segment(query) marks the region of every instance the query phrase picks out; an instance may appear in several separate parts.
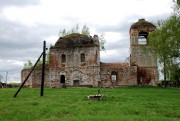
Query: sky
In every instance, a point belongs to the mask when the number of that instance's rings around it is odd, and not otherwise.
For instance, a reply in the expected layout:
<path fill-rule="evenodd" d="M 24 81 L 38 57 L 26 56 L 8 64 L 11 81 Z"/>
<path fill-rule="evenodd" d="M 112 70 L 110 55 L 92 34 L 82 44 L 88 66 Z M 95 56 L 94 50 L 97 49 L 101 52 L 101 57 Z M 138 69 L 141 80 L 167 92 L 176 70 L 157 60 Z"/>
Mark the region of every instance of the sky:
<path fill-rule="evenodd" d="M 14 82 L 21 82 L 21 70 L 23 69 L 24 63 L 28 60 L 35 62 L 38 58 L 42 52 L 43 48 L 43 41 L 45 40 L 48 47 L 55 44 L 59 37 L 59 32 L 64 29 L 69 30 L 77 24 L 81 27 L 85 24 L 90 28 L 90 35 L 93 36 L 94 34 L 101 35 L 103 34 L 106 41 L 105 45 L 106 51 L 101 51 L 101 62 L 124 62 L 129 55 L 129 45 L 130 40 L 129 35 L 129 30 L 131 25 L 136 22 L 140 19 L 143 18 L 151 22 L 155 22 L 158 20 L 167 18 L 172 12 L 172 0 L 105 0 L 1 0 L 0 3 L 0 74 L 2 77 L 0 81 L 9 83 Z"/>

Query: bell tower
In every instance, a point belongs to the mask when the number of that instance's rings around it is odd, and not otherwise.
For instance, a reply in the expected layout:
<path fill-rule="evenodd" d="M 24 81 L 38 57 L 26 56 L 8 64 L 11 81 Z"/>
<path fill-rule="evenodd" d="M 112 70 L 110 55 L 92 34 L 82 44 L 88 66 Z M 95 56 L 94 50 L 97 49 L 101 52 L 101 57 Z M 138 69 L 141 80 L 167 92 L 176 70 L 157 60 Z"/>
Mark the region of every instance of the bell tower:
<path fill-rule="evenodd" d="M 155 31 L 156 27 L 156 26 L 149 22 L 144 19 L 139 19 L 138 22 L 135 23 L 131 25 L 129 33 L 130 33 L 130 66 L 137 66 L 137 73 L 138 71 L 137 78 L 137 83 L 140 85 L 156 85 L 158 78 L 157 60 L 151 52 L 147 50 L 151 48 L 148 43 L 148 37 L 149 33 Z M 146 50 L 148 51 L 145 51 Z"/>

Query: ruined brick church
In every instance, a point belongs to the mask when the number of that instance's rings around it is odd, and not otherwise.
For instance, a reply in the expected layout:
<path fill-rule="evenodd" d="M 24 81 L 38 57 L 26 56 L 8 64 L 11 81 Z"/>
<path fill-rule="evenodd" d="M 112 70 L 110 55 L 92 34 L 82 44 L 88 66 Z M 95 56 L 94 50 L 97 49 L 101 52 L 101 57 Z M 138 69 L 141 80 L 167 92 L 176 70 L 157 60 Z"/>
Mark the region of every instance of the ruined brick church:
<path fill-rule="evenodd" d="M 126 86 L 141 85 L 151 85 L 155 86 L 158 80 L 158 76 L 157 59 L 149 52 L 144 52 L 144 48 L 150 49 L 147 38 L 149 33 L 154 31 L 156 28 L 153 24 L 143 19 L 139 19 L 136 23 L 132 24 L 129 31 L 130 39 L 130 63 L 125 62 L 113 63 L 104 63 L 100 61 L 100 48 L 99 39 L 97 35 L 95 35 L 92 37 L 76 33 L 71 34 L 63 37 L 60 37 L 55 44 L 55 45 L 50 48 L 50 63 L 46 66 L 45 73 L 45 85 L 49 87 L 62 87 L 63 84 L 66 84 L 68 86 L 83 86 L 106 87 Z M 40 86 L 41 78 L 41 68 L 36 68 L 33 72 L 30 77 L 25 84 L 25 86 L 32 87 L 36 87 Z M 30 70 L 28 69 L 23 69 L 21 73 L 21 78 L 23 82 Z"/>

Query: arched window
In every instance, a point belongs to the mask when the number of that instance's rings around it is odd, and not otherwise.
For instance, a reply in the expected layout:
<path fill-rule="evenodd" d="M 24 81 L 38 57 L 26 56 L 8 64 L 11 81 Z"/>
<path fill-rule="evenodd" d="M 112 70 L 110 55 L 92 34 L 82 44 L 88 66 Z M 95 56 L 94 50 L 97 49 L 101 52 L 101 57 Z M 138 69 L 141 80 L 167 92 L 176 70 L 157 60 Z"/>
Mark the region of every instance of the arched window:
<path fill-rule="evenodd" d="M 64 54 L 62 54 L 61 58 L 61 62 L 64 63 L 66 62 L 66 55 Z"/>
<path fill-rule="evenodd" d="M 85 62 L 85 54 L 83 52 L 81 55 L 81 62 Z"/>
<path fill-rule="evenodd" d="M 111 77 L 111 81 L 113 82 L 117 82 L 117 72 L 113 71 L 112 70 Z"/>

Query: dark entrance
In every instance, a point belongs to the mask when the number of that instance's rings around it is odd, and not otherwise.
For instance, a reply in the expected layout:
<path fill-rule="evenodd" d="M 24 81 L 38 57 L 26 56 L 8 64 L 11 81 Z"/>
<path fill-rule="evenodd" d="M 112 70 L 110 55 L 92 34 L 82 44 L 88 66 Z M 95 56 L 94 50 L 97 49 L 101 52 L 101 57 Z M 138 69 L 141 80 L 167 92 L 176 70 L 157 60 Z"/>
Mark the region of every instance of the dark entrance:
<path fill-rule="evenodd" d="M 79 80 L 73 80 L 73 84 L 74 86 L 78 86 L 79 84 Z"/>
<path fill-rule="evenodd" d="M 60 79 L 60 83 L 65 83 L 65 76 L 63 75 L 61 75 Z"/>

